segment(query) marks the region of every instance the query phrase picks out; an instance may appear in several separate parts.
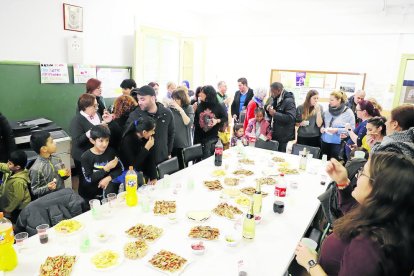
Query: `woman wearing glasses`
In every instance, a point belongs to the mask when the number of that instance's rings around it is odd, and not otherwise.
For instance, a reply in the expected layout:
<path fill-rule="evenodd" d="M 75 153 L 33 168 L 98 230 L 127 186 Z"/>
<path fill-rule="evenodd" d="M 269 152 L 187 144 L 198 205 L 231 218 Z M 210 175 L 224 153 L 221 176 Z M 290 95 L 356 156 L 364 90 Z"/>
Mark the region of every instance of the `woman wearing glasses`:
<path fill-rule="evenodd" d="M 409 275 L 414 268 L 414 238 L 412 234 L 414 230 L 414 221 L 411 216 L 414 205 L 412 198 L 414 191 L 414 161 L 407 157 L 393 153 L 377 153 L 372 155 L 358 175 L 357 187 L 352 191 L 346 169 L 337 161 L 333 159 L 327 164 L 327 171 L 331 178 L 337 183 L 339 195 L 339 203 L 344 216 L 335 221 L 333 228 L 333 233 L 326 238 L 322 245 L 319 258 L 315 252 L 308 249 L 304 244 L 300 243 L 296 249 L 296 259 L 300 265 L 306 268 L 311 275 Z"/>

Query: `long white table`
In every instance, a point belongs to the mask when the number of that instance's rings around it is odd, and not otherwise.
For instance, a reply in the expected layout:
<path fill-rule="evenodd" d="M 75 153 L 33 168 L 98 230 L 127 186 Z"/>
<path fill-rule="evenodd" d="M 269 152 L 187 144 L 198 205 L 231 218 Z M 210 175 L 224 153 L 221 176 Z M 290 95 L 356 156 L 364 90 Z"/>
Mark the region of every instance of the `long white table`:
<path fill-rule="evenodd" d="M 321 160 L 312 159 L 308 164 L 309 170 L 298 175 L 288 175 L 284 177 L 288 184 L 287 195 L 283 200 L 285 204 L 284 214 L 273 213 L 274 185 L 263 185 L 262 190 L 270 194 L 263 198 L 262 221 L 256 228 L 256 238 L 252 241 L 242 239 L 237 247 L 228 247 L 224 241 L 224 234 L 235 231 L 235 222 L 212 214 L 210 219 L 200 224 L 190 221 L 186 216 L 187 211 L 202 210 L 213 210 L 221 201 L 221 191 L 210 191 L 203 185 L 203 181 L 217 179 L 211 174 L 216 168 L 212 157 L 174 174 L 170 176 L 170 188 L 163 187 L 161 179 L 150 194 L 153 200 L 176 200 L 178 222 L 172 225 L 166 216 L 154 216 L 152 211 L 144 212 L 139 204 L 135 207 L 120 206 L 112 209 L 112 214 L 105 219 L 94 220 L 89 211 L 75 218 L 84 224 L 84 228 L 78 233 L 67 236 L 55 233 L 54 229 L 49 229 L 49 243 L 40 245 L 38 237 L 34 236 L 26 240 L 24 249 L 18 254 L 19 266 L 13 271 L 5 275 L 37 275 L 40 265 L 45 261 L 46 257 L 65 254 L 78 256 L 72 275 L 143 275 L 147 276 L 164 274 L 149 266 L 147 259 L 162 249 L 169 250 L 190 260 L 190 264 L 183 270 L 182 275 L 238 275 L 238 260 L 243 260 L 245 269 L 249 276 L 283 275 L 293 258 L 296 246 L 311 222 L 319 206 L 318 196 L 327 188 L 320 183 Z M 103 249 L 113 249 L 122 252 L 123 245 L 132 240 L 123 232 L 137 223 L 151 224 L 165 229 L 163 234 L 157 241 L 150 243 L 147 256 L 142 259 L 132 260 L 126 259 L 117 267 L 104 272 L 94 270 L 90 261 L 91 256 Z M 298 168 L 299 156 L 246 147 L 245 154 L 250 159 L 255 160 L 255 165 L 245 165 L 241 167 L 255 171 L 254 175 L 245 178 L 237 188 L 248 186 L 255 186 L 255 179 L 271 172 L 277 173 L 278 166 L 269 160 L 275 156 L 283 157 L 290 163 L 292 168 Z M 206 252 L 201 256 L 192 255 L 190 244 L 197 242 L 188 237 L 189 230 L 196 225 L 206 225 L 219 228 L 221 234 L 218 241 L 204 241 Z M 223 167 L 228 167 L 226 176 L 235 177 L 231 172 L 239 167 L 236 149 L 231 149 L 224 152 Z M 87 233 L 93 243 L 88 253 L 80 253 L 80 238 Z M 96 240 L 96 231 L 103 229 L 112 235 L 107 242 L 101 243 Z M 195 185 L 193 189 L 186 187 L 189 179 L 195 179 Z M 297 181 L 298 189 L 290 187 L 290 181 Z M 235 201 L 229 198 L 228 203 L 236 206 Z M 181 184 L 181 188 L 175 193 L 177 184 Z M 240 236 L 242 230 L 240 226 L 239 231 Z M 222 181 L 225 177 L 219 177 Z M 222 183 L 223 187 L 228 187 Z"/>

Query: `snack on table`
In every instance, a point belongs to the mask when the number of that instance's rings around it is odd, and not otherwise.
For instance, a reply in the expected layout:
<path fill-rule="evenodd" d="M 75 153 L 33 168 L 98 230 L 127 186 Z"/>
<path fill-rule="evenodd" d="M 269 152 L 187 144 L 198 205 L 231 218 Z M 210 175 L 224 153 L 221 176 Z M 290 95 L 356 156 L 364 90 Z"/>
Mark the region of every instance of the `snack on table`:
<path fill-rule="evenodd" d="M 251 196 L 252 195 L 255 193 L 255 188 L 253 187 L 247 187 L 243 188 L 239 191 L 243 192 L 243 193 Z M 267 196 L 269 194 L 263 191 L 261 191 L 263 197 Z"/>
<path fill-rule="evenodd" d="M 112 266 L 114 266 L 118 263 L 119 257 L 118 253 L 115 252 L 111 250 L 107 250 L 100 252 L 95 255 L 91 258 L 92 263 L 94 264 L 96 268 L 101 269 L 108 268 Z"/>
<path fill-rule="evenodd" d="M 248 197 L 244 196 L 242 196 L 238 197 L 235 201 L 236 203 L 245 207 L 248 207 L 250 204 L 250 199 Z"/>
<path fill-rule="evenodd" d="M 204 181 L 204 185 L 210 190 L 214 191 L 221 190 L 223 188 L 219 180 L 215 180 L 211 181 Z"/>
<path fill-rule="evenodd" d="M 176 212 L 176 202 L 174 201 L 156 201 L 153 210 L 154 214 L 158 214 L 165 215 Z"/>
<path fill-rule="evenodd" d="M 276 157 L 274 157 L 271 159 L 275 162 L 285 162 L 285 159 L 284 158 L 275 156 Z"/>
<path fill-rule="evenodd" d="M 145 256 L 148 250 L 148 246 L 145 241 L 141 239 L 134 242 L 130 242 L 125 245 L 124 248 L 124 254 L 126 258 L 130 259 L 134 259 L 141 258 Z"/>
<path fill-rule="evenodd" d="M 154 255 L 149 261 L 149 263 L 155 267 L 164 271 L 174 272 L 179 270 L 184 266 L 187 261 L 186 259 L 176 254 L 169 251 L 163 250 L 161 250 L 161 251 Z"/>
<path fill-rule="evenodd" d="M 274 178 L 268 177 L 264 177 L 256 179 L 256 182 L 259 183 L 261 184 L 259 185 L 272 185 L 276 184 L 276 180 Z"/>
<path fill-rule="evenodd" d="M 219 238 L 220 233 L 218 228 L 213 228 L 209 226 L 194 226 L 196 227 L 192 227 L 188 236 L 192 238 L 200 238 L 210 240 L 214 240 Z"/>
<path fill-rule="evenodd" d="M 64 256 L 47 257 L 46 261 L 40 266 L 39 276 L 53 276 L 57 275 L 62 276 L 66 276 L 70 275 L 73 266 L 76 260 L 76 256 L 70 256 L 62 255 Z"/>
<path fill-rule="evenodd" d="M 239 179 L 235 178 L 225 178 L 224 180 L 224 184 L 230 186 L 235 186 L 239 184 Z"/>
<path fill-rule="evenodd" d="M 239 159 L 239 163 L 244 164 L 250 165 L 254 165 L 255 164 L 254 160 L 253 160 L 246 158 L 242 158 L 244 159 Z"/>
<path fill-rule="evenodd" d="M 54 228 L 56 232 L 67 234 L 75 232 L 81 228 L 82 226 L 82 225 L 79 221 L 71 219 L 67 219 L 69 220 L 63 220 L 56 224 Z"/>
<path fill-rule="evenodd" d="M 291 169 L 286 167 L 282 167 L 278 169 L 280 173 L 287 174 L 299 174 L 299 171 L 296 169 Z"/>
<path fill-rule="evenodd" d="M 233 174 L 238 175 L 244 175 L 249 176 L 254 174 L 255 173 L 249 170 L 241 169 L 237 169 L 239 170 L 234 171 Z"/>
<path fill-rule="evenodd" d="M 137 224 L 126 231 L 124 232 L 126 233 L 131 237 L 144 239 L 148 241 L 153 241 L 159 238 L 163 232 L 163 229 L 156 227 L 152 225 Z"/>
<path fill-rule="evenodd" d="M 213 171 L 212 174 L 214 176 L 222 176 L 226 175 L 226 172 L 224 170 L 220 169 L 217 169 Z"/>
<path fill-rule="evenodd" d="M 213 212 L 218 215 L 221 216 L 225 217 L 229 219 L 234 219 L 234 216 L 240 214 L 242 214 L 242 211 L 236 207 L 230 205 L 226 203 L 222 203 L 217 206 L 217 207 L 213 209 Z"/>

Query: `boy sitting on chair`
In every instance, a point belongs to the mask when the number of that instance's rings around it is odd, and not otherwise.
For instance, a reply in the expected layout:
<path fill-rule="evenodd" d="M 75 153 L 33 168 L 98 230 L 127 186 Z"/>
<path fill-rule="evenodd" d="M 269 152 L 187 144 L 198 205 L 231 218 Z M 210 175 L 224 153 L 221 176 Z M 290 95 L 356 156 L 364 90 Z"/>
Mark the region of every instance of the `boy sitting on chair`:
<path fill-rule="evenodd" d="M 29 204 L 31 200 L 29 189 L 29 179 L 28 172 L 25 168 L 27 161 L 27 157 L 26 153 L 20 150 L 18 150 L 11 153 L 8 163 L 0 163 L 0 171 L 3 172 L 3 183 L 0 187 L 0 211 L 2 210 L 6 217 L 10 218 L 13 223 L 15 223 L 19 214 L 20 214 L 21 210 Z"/>

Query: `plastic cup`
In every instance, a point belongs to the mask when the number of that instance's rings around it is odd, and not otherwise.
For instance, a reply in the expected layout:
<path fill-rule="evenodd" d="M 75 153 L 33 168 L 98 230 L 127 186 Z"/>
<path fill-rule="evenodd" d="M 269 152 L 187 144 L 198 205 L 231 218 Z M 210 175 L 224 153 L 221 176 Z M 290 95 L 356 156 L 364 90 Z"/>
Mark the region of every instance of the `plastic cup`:
<path fill-rule="evenodd" d="M 141 201 L 140 199 L 142 210 L 143 212 L 148 213 L 150 210 L 150 201 L 148 197 L 141 197 Z"/>
<path fill-rule="evenodd" d="M 187 181 L 187 189 L 189 190 L 193 190 L 195 185 L 195 182 L 193 178 L 189 178 Z"/>
<path fill-rule="evenodd" d="M 85 234 L 81 235 L 80 240 L 80 251 L 83 252 L 87 252 L 89 249 L 91 245 L 91 242 L 88 234 L 87 233 L 83 233 Z"/>
<path fill-rule="evenodd" d="M 14 238 L 15 238 L 15 240 L 16 244 L 15 244 L 18 249 L 19 253 L 20 251 L 20 250 L 24 248 L 24 242 L 28 237 L 28 233 L 26 232 L 21 232 L 17 234 L 16 234 Z"/>
<path fill-rule="evenodd" d="M 101 202 L 97 199 L 93 199 L 89 201 L 91 213 L 93 218 L 96 219 L 98 219 L 100 216 L 100 212 L 99 208 L 101 204 Z"/>
<path fill-rule="evenodd" d="M 110 207 L 113 207 L 114 201 L 115 201 L 117 196 L 116 193 L 109 193 L 107 196 L 108 202 L 109 200 Z"/>
<path fill-rule="evenodd" d="M 100 207 L 102 211 L 102 214 L 105 216 L 109 216 L 111 213 L 111 207 L 110 202 L 108 198 L 106 198 L 101 200 L 102 205 Z"/>
<path fill-rule="evenodd" d="M 309 238 L 302 238 L 301 241 L 306 247 L 309 247 L 307 248 L 313 251 L 316 251 L 317 246 L 318 246 L 317 242 Z"/>
<path fill-rule="evenodd" d="M 39 238 L 41 244 L 44 244 L 48 242 L 48 233 L 49 225 L 47 224 L 42 224 L 36 227 L 36 228 Z"/>

